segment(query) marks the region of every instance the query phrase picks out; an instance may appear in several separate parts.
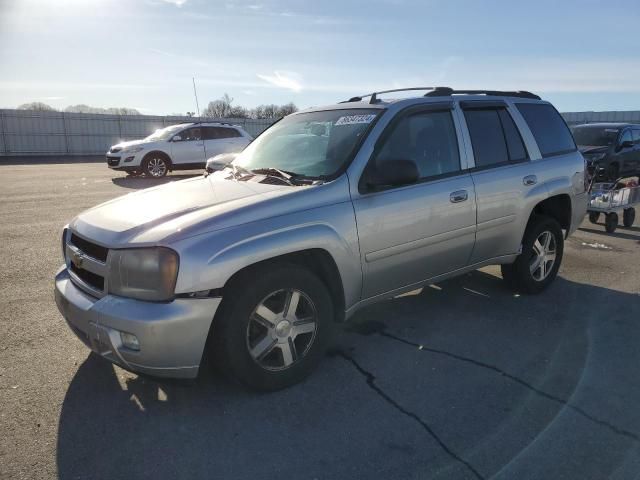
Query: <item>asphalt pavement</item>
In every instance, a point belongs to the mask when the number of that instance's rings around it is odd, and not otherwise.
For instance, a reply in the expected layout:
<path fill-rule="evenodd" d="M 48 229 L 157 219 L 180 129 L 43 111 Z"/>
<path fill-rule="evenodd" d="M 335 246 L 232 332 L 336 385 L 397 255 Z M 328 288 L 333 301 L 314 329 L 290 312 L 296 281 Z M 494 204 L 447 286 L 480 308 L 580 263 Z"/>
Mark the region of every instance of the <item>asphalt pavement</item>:
<path fill-rule="evenodd" d="M 540 296 L 517 296 L 506 288 L 494 266 L 365 309 L 346 325 L 318 370 L 305 383 L 273 394 L 250 393 L 214 374 L 193 382 L 157 380 L 129 373 L 88 352 L 68 329 L 53 303 L 53 275 L 61 263 L 60 240 L 61 227 L 80 211 L 127 192 L 159 183 L 142 178 L 130 179 L 97 163 L 40 164 L 0 165 L 0 459 L 0 478 L 109 479 L 113 478 L 328 479 L 640 479 L 640 212 L 635 226 L 606 235 L 603 225 L 586 222 L 565 245 L 565 257 L 557 281 Z M 186 177 L 172 174 L 165 182 Z"/>

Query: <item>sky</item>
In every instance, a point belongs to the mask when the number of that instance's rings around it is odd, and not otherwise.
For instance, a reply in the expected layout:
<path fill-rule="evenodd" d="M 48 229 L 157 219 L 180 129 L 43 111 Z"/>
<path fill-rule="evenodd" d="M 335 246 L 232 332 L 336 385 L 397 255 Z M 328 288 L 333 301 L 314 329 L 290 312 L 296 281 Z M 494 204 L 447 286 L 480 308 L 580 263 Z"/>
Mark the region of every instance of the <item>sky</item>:
<path fill-rule="evenodd" d="M 561 111 L 640 110 L 640 56 L 637 45 L 640 5 L 636 1 L 556 0 L 517 1 L 481 0 L 219 0 L 0 0 L 0 108 L 14 108 L 25 102 L 40 101 L 57 108 L 83 103 L 98 107 L 132 107 L 146 114 L 182 114 L 196 109 L 192 81 L 195 76 L 200 107 L 228 92 L 235 104 L 250 107 L 260 104 L 293 102 L 301 108 L 332 103 L 376 90 L 404 87 L 449 86 L 456 88 L 529 90 L 554 103 Z"/>

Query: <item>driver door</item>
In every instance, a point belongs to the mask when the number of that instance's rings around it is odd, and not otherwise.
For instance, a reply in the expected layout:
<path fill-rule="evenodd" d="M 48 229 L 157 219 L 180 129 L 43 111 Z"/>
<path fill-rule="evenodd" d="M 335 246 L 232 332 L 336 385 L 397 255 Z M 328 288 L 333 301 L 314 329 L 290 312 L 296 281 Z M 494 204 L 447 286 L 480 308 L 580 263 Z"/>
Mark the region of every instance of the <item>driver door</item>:
<path fill-rule="evenodd" d="M 367 170 L 387 160 L 410 159 L 417 164 L 421 178 L 416 184 L 388 188 L 382 191 L 369 190 L 364 184 L 360 186 L 360 195 L 353 201 L 356 215 L 364 276 L 363 300 L 465 267 L 468 263 L 475 242 L 476 210 L 474 185 L 469 173 L 463 170 L 457 133 L 451 109 L 451 104 L 414 109 L 394 120 L 383 134 L 363 175 L 367 175 Z"/>
<path fill-rule="evenodd" d="M 172 140 L 172 163 L 180 165 L 202 165 L 206 162 L 204 142 L 202 138 L 202 129 L 199 127 L 190 127 L 175 135 Z"/>

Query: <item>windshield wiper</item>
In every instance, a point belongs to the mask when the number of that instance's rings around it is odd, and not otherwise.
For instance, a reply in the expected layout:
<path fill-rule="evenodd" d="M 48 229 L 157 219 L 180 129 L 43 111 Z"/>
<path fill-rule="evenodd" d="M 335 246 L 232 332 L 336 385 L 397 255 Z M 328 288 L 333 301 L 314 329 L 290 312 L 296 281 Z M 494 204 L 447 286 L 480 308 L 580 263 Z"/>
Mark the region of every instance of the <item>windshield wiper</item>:
<path fill-rule="evenodd" d="M 284 180 L 289 184 L 298 186 L 304 184 L 314 184 L 317 182 L 323 183 L 324 179 L 321 177 L 314 177 L 301 174 L 272 167 L 266 167 L 264 168 L 258 168 L 250 170 L 252 173 L 263 174 L 269 176 L 274 176 Z"/>

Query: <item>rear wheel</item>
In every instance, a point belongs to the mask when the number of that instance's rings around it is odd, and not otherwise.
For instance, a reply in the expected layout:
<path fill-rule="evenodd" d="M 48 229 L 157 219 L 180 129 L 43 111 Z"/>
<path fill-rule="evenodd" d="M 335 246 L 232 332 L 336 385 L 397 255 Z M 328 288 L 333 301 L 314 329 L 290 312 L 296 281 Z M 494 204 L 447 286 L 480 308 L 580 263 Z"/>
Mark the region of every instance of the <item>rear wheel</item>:
<path fill-rule="evenodd" d="M 616 229 L 618 224 L 618 217 L 617 213 L 613 212 L 611 213 L 606 214 L 605 221 L 605 229 L 607 233 L 611 233 L 615 232 Z"/>
<path fill-rule="evenodd" d="M 635 209 L 632 207 L 624 210 L 623 215 L 623 225 L 628 228 L 633 226 L 635 219 Z"/>
<path fill-rule="evenodd" d="M 216 317 L 212 340 L 213 355 L 218 357 L 218 366 L 229 376 L 250 388 L 267 391 L 285 388 L 301 381 L 313 371 L 323 356 L 332 336 L 334 318 L 332 301 L 325 284 L 310 271 L 295 265 L 281 264 L 253 269 L 236 279 L 225 290 L 224 301 L 220 315 Z"/>
<path fill-rule="evenodd" d="M 600 217 L 600 212 L 589 212 L 589 221 L 593 224 L 597 224 L 598 221 Z"/>
<path fill-rule="evenodd" d="M 536 216 L 530 222 L 524 235 L 522 252 L 513 264 L 501 266 L 503 278 L 512 288 L 519 292 L 533 294 L 538 293 L 545 289 L 556 277 L 562 260 L 564 241 L 561 228 L 556 220 L 545 216 Z"/>
<path fill-rule="evenodd" d="M 165 176 L 168 172 L 170 163 L 167 157 L 163 155 L 158 153 L 159 154 L 151 154 L 146 157 L 143 162 L 142 168 L 145 175 L 152 178 L 161 178 Z"/>

